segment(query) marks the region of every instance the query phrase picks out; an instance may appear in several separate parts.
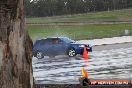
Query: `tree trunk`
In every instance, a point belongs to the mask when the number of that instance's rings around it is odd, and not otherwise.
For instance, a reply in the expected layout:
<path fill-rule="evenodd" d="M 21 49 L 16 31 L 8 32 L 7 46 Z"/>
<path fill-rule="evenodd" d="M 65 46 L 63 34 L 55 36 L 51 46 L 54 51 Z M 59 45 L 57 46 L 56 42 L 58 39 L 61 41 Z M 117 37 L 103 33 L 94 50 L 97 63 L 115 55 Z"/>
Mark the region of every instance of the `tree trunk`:
<path fill-rule="evenodd" d="M 33 84 L 32 67 L 32 62 L 31 58 L 32 54 L 32 41 L 28 35 L 28 34 L 25 28 L 24 9 L 23 4 L 23 0 L 0 0 L 0 88 L 33 88 Z"/>

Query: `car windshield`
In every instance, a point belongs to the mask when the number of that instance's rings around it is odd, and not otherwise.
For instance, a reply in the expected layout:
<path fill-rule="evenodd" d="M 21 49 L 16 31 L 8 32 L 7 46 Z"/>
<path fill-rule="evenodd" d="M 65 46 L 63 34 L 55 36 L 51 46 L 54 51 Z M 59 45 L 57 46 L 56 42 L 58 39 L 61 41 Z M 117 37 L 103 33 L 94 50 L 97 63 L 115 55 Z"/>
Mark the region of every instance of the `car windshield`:
<path fill-rule="evenodd" d="M 67 43 L 74 43 L 75 41 L 71 39 L 67 38 L 62 38 L 63 41 Z"/>

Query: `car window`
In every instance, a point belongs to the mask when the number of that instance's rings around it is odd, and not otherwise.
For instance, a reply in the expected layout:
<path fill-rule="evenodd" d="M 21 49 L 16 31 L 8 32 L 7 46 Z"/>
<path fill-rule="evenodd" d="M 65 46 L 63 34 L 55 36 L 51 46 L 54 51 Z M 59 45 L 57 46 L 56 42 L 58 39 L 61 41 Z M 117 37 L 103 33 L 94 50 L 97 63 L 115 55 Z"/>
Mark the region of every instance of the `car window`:
<path fill-rule="evenodd" d="M 64 43 L 60 38 L 59 40 L 59 44 L 60 44 Z"/>
<path fill-rule="evenodd" d="M 48 44 L 48 45 L 52 44 L 51 41 L 51 39 L 45 39 L 40 41 L 42 42 L 39 44 L 44 45 Z"/>
<path fill-rule="evenodd" d="M 53 40 L 52 38 L 52 44 L 59 44 L 59 39 L 58 38 L 54 38 Z"/>
<path fill-rule="evenodd" d="M 62 38 L 62 40 L 66 43 L 74 43 L 75 41 L 68 38 Z"/>

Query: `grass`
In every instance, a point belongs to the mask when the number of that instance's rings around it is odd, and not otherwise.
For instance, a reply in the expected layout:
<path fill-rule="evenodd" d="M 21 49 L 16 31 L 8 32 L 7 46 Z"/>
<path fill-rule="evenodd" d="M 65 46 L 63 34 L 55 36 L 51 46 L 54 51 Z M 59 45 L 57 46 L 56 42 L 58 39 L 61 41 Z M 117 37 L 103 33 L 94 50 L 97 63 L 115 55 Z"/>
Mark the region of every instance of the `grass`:
<path fill-rule="evenodd" d="M 121 23 L 123 24 L 95 24 L 81 25 L 77 25 L 65 26 L 51 25 L 53 26 L 35 25 L 29 25 L 28 27 L 28 31 L 32 39 L 34 40 L 44 37 L 44 38 L 49 37 L 55 37 L 55 36 L 57 37 L 62 36 L 69 37 L 76 40 L 84 39 L 88 39 L 101 38 L 108 37 L 121 36 L 125 35 L 125 31 L 126 29 L 129 30 L 129 34 L 127 35 L 132 35 L 132 24 L 125 24 Z"/>
<path fill-rule="evenodd" d="M 33 40 L 39 39 L 43 37 L 45 38 L 48 37 L 62 36 L 69 37 L 76 40 L 85 39 L 91 39 L 108 37 L 123 36 L 127 34 L 125 34 L 125 30 L 129 30 L 129 34 L 126 35 L 131 35 L 132 35 L 132 9 L 125 9 L 123 10 L 109 11 L 91 13 L 79 14 L 72 15 L 56 16 L 50 17 L 32 18 L 27 18 L 28 27 L 28 31 L 30 35 Z M 120 23 L 123 22 L 125 23 Z"/>
<path fill-rule="evenodd" d="M 91 22 L 89 23 L 94 22 L 117 22 L 122 21 L 120 22 L 124 21 L 122 22 L 126 21 L 124 22 L 128 21 L 126 22 L 132 21 L 132 9 L 123 9 L 125 10 L 121 10 L 109 11 L 110 12 L 106 11 L 100 12 L 90 13 L 80 14 L 70 15 L 58 16 L 48 17 L 32 18 L 27 18 L 27 23 L 44 23 L 48 24 L 53 23 L 71 23 L 76 22 L 74 23 L 78 22 L 81 23 L 79 22 L 84 22 L 88 23 Z"/>

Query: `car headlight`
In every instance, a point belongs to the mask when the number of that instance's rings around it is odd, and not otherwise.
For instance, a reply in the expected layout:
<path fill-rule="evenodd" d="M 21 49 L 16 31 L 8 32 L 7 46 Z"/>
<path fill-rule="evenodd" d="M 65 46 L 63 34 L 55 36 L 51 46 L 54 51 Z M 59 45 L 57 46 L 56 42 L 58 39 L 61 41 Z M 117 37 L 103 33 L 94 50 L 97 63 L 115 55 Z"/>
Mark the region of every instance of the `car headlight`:
<path fill-rule="evenodd" d="M 79 47 L 84 47 L 84 45 L 79 45 Z"/>

